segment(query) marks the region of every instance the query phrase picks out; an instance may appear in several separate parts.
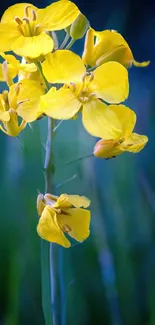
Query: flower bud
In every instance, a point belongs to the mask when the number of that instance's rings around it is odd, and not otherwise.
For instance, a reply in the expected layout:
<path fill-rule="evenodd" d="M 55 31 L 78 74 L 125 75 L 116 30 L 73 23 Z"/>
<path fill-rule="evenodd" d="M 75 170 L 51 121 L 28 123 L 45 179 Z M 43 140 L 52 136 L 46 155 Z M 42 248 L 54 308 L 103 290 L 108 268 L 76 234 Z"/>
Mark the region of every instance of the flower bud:
<path fill-rule="evenodd" d="M 114 157 L 115 156 L 119 153 L 116 152 L 118 151 L 117 148 L 115 141 L 111 140 L 106 140 L 100 139 L 102 140 L 99 140 L 96 144 L 94 148 L 94 152 L 93 153 L 96 157 L 101 158 L 105 158 L 105 159 Z"/>
<path fill-rule="evenodd" d="M 84 16 L 81 12 L 71 26 L 69 33 L 72 38 L 73 39 L 77 40 L 82 38 L 85 34 L 89 26 L 89 22 L 85 16 Z"/>

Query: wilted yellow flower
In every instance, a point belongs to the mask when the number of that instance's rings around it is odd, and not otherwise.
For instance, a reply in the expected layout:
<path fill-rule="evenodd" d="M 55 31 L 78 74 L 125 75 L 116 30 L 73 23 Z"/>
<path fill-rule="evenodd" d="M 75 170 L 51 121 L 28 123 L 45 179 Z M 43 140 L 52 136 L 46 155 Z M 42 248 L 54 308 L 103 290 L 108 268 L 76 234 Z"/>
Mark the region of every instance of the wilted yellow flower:
<path fill-rule="evenodd" d="M 37 73 L 37 68 L 35 64 L 33 63 L 22 63 L 18 60 L 12 55 L 10 54 L 0 53 L 0 55 L 5 61 L 1 64 L 0 65 L 0 81 L 5 81 L 10 87 L 13 83 L 13 80 L 17 75 L 21 73 L 22 74 L 25 76 L 30 74 L 33 75 L 36 71 Z M 27 78 L 23 78 L 21 79 L 25 79 Z M 27 79 L 29 79 L 28 77 Z"/>
<path fill-rule="evenodd" d="M 26 125 L 26 123 L 23 119 L 20 123 L 18 119 L 18 114 L 15 108 L 13 106 L 15 105 L 11 105 L 10 107 L 11 102 L 11 98 L 9 92 L 4 90 L 2 94 L 0 94 L 0 120 L 1 124 L 0 125 L 0 129 L 6 134 L 10 136 L 16 137 L 25 127 Z M 18 89 L 16 87 L 15 91 L 17 96 Z"/>
<path fill-rule="evenodd" d="M 2 131 L 11 136 L 17 136 L 23 129 L 26 125 L 26 122 L 31 122 L 37 119 L 41 114 L 39 110 L 38 101 L 39 103 L 39 97 L 44 93 L 44 89 L 39 82 L 31 80 L 23 80 L 15 84 L 10 87 L 9 91 L 4 91 L 0 96 L 0 121 L 4 124 L 0 126 Z M 19 121 L 19 117 L 23 118 L 22 122 Z"/>
<path fill-rule="evenodd" d="M 136 61 L 135 60 L 133 56 L 132 52 L 129 46 L 121 34 L 120 35 L 117 31 L 111 30 L 107 30 L 98 32 L 91 28 L 90 28 L 86 34 L 84 50 L 83 55 L 83 60 L 85 64 L 92 66 L 97 66 L 103 63 L 110 61 L 116 61 L 128 68 L 131 67 L 132 64 L 136 66 L 142 67 L 146 67 L 150 62 L 151 61 L 142 62 L 140 63 Z"/>
<path fill-rule="evenodd" d="M 43 9 L 39 9 L 31 4 L 27 3 L 22 3 L 16 4 L 8 8 L 4 13 L 1 20 L 0 27 L 0 51 L 4 52 L 12 50 L 18 55 L 32 58 L 36 58 L 40 56 L 40 55 L 44 55 L 52 51 L 54 46 L 53 40 L 47 32 L 50 31 L 59 30 L 63 29 L 68 26 L 78 17 L 79 11 L 76 5 L 70 1 L 66 0 L 60 0 L 50 5 Z"/>
<path fill-rule="evenodd" d="M 72 119 L 80 111 L 82 111 L 82 118 L 83 124 L 87 131 L 94 136 L 103 136 L 103 131 L 100 126 L 104 124 L 104 128 L 107 129 L 109 121 L 109 115 L 112 120 L 116 115 L 109 111 L 108 107 L 99 99 L 102 99 L 109 103 L 119 103 L 123 101 L 127 98 L 129 89 L 128 80 L 128 72 L 122 65 L 116 62 L 109 62 L 98 67 L 93 73 L 87 74 L 86 69 L 80 57 L 72 52 L 67 50 L 59 50 L 51 54 L 48 54 L 42 66 L 43 68 L 43 72 L 48 81 L 52 83 L 62 83 L 66 84 L 54 93 L 52 88 L 47 94 L 41 97 L 40 106 L 42 111 L 47 115 L 55 119 Z M 108 133 L 106 137 L 110 137 Z"/>
<path fill-rule="evenodd" d="M 65 233 L 66 233 L 71 237 L 75 239 L 79 242 L 83 241 L 89 236 L 90 232 L 89 228 L 90 224 L 90 211 L 84 209 L 90 205 L 90 200 L 84 196 L 63 194 L 58 197 L 47 193 L 46 195 L 39 194 L 37 202 L 38 213 L 40 217 L 39 222 L 37 227 L 37 231 L 40 237 L 50 242 L 53 242 L 67 248 L 71 246 L 70 241 L 66 238 Z"/>
<path fill-rule="evenodd" d="M 96 157 L 103 158 L 111 158 L 117 156 L 126 151 L 134 153 L 136 153 L 142 150 L 148 141 L 148 137 L 143 135 L 135 134 L 137 133 L 132 133 L 135 126 L 136 120 L 136 115 L 132 110 L 127 107 L 123 105 L 110 105 L 110 110 L 111 110 L 115 113 L 117 117 L 120 122 L 120 130 L 119 135 L 117 131 L 111 139 L 102 139 L 97 142 L 94 148 L 94 154 Z M 113 124 L 112 126 L 114 131 L 114 129 L 115 125 Z M 109 123 L 110 125 L 110 120 Z"/>

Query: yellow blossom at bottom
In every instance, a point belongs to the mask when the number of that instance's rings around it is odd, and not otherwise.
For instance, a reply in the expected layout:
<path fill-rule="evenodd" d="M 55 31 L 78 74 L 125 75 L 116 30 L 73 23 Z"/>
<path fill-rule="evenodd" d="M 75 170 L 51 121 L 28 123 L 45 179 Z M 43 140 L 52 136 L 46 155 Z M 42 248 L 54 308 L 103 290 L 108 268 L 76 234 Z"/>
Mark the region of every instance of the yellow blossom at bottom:
<path fill-rule="evenodd" d="M 79 242 L 83 241 L 89 236 L 90 232 L 89 228 L 90 224 L 90 211 L 85 209 L 90 205 L 90 200 L 84 196 L 63 194 L 58 197 L 48 193 L 44 195 L 39 194 L 37 200 L 37 205 L 38 213 L 40 217 L 39 222 L 37 227 L 37 231 L 40 237 L 50 242 L 56 243 L 66 248 L 68 248 L 72 245 L 65 235 L 65 233 Z"/>
<path fill-rule="evenodd" d="M 97 142 L 94 148 L 94 154 L 96 157 L 108 159 L 117 156 L 126 151 L 136 153 L 142 150 L 148 141 L 148 137 L 143 135 L 135 134 L 137 133 L 132 133 L 133 130 L 136 122 L 136 115 L 132 110 L 127 107 L 123 105 L 110 105 L 110 109 L 115 113 L 120 122 L 120 133 L 119 138 L 117 132 L 115 137 L 112 139 L 102 139 Z"/>

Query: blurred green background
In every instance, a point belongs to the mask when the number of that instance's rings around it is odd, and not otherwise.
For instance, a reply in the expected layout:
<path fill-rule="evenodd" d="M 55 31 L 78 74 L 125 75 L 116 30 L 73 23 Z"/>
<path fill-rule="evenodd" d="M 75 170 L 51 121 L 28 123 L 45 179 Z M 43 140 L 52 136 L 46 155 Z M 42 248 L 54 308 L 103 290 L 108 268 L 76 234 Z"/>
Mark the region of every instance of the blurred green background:
<path fill-rule="evenodd" d="M 150 66 L 144 69 L 133 68 L 129 71 L 130 81 L 130 95 L 126 104 L 137 112 L 137 119 L 136 132 L 148 135 L 149 142 L 144 150 L 138 154 L 125 154 L 117 158 L 105 161 L 92 157 L 66 164 L 66 162 L 91 153 L 96 140 L 83 129 L 80 119 L 73 121 L 63 122 L 58 131 L 53 143 L 56 169 L 54 179 L 56 194 L 65 193 L 85 195 L 92 199 L 91 210 L 92 214 L 91 235 L 84 243 L 76 245 L 69 249 L 57 248 L 58 256 L 57 260 L 60 283 L 58 295 L 61 303 L 60 325 L 155 325 L 155 170 L 155 116 L 154 112 L 155 94 L 155 66 L 154 62 L 155 54 L 155 15 L 153 9 L 153 1 L 144 1 L 140 7 L 133 1 L 122 1 L 105 3 L 101 0 L 91 1 L 77 0 L 76 2 L 87 16 L 92 26 L 99 30 L 110 28 L 119 30 L 129 43 L 137 60 L 151 60 Z M 44 191 L 44 178 L 43 171 L 44 149 L 48 122 L 44 119 L 32 125 L 32 129 L 28 127 L 21 135 L 19 140 L 0 134 L 0 148 L 1 152 L 0 167 L 0 209 L 1 213 L 0 232 L 0 325 L 43 325 L 44 321 L 41 303 L 40 240 L 36 232 L 37 219 L 36 204 L 37 190 Z M 74 49 L 77 53 L 82 54 L 82 40 L 75 44 Z M 1 6 L 1 14 L 7 6 L 14 3 L 9 1 Z M 34 5 L 45 6 L 47 2 L 35 1 Z"/>

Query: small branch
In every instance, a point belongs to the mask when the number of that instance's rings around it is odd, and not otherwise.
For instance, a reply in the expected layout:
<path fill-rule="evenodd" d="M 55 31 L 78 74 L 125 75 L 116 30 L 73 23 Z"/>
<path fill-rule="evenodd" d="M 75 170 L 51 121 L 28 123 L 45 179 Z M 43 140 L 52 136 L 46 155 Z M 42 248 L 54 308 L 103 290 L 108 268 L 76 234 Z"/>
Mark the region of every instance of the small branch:
<path fill-rule="evenodd" d="M 59 49 L 63 49 L 66 45 L 70 37 L 70 36 L 67 32 L 66 35 L 62 43 L 59 48 Z"/>
<path fill-rule="evenodd" d="M 77 40 L 72 39 L 71 40 L 68 45 L 67 45 L 65 49 L 70 49 L 75 42 Z"/>

